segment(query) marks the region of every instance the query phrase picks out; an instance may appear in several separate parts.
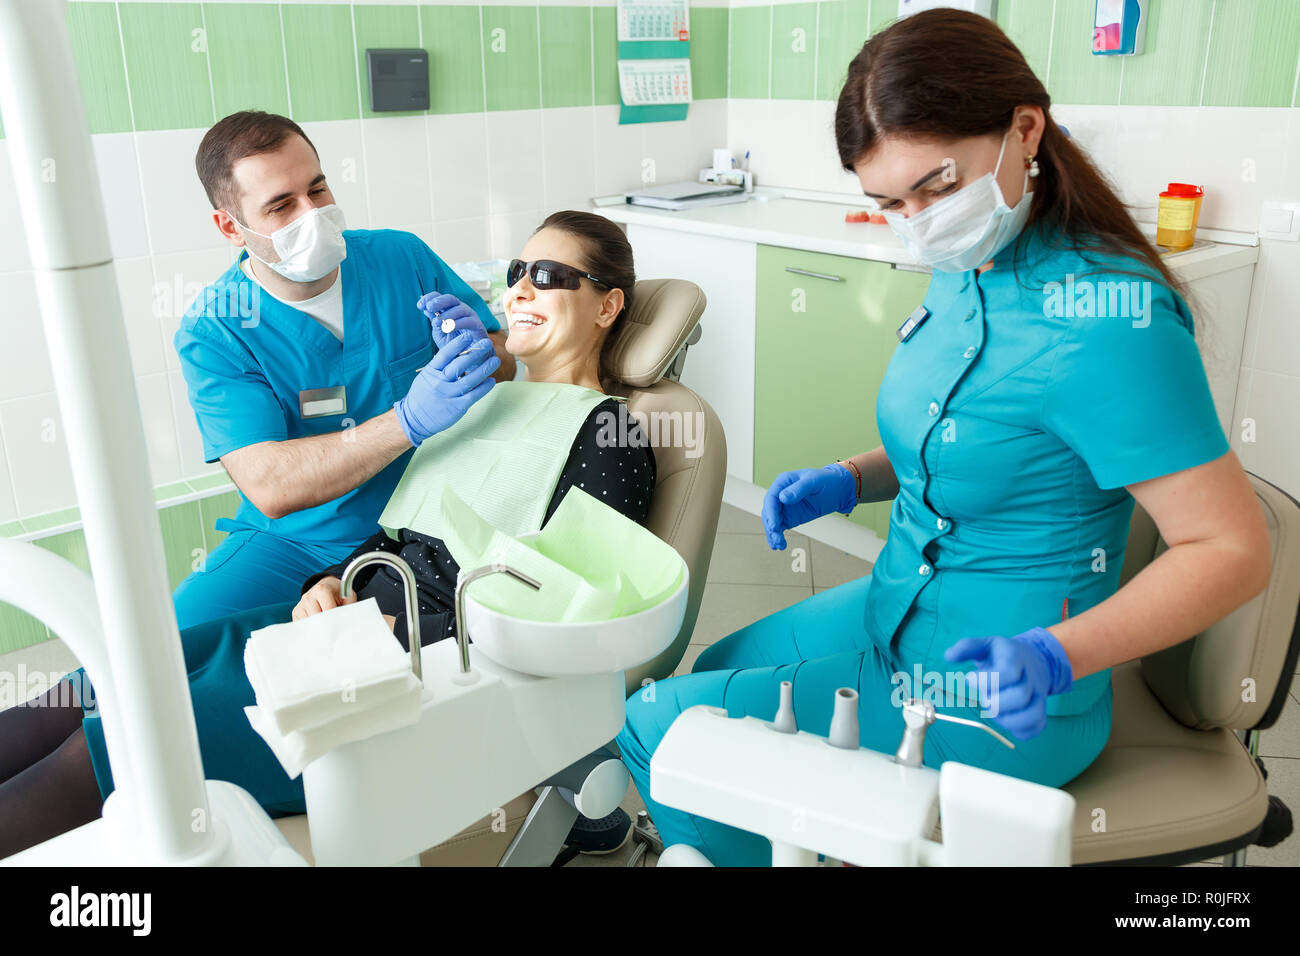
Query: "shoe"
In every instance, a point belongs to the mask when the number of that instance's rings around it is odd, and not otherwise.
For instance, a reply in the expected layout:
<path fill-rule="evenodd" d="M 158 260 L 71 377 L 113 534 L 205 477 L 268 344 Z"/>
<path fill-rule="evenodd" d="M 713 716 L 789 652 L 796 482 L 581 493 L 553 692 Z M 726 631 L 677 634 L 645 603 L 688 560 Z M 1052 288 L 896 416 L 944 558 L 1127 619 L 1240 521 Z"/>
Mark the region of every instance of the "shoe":
<path fill-rule="evenodd" d="M 595 820 L 579 815 L 566 839 L 566 846 L 579 852 L 591 855 L 603 855 L 615 853 L 624 846 L 632 832 L 632 819 L 622 808 L 617 808 L 610 814 Z"/>

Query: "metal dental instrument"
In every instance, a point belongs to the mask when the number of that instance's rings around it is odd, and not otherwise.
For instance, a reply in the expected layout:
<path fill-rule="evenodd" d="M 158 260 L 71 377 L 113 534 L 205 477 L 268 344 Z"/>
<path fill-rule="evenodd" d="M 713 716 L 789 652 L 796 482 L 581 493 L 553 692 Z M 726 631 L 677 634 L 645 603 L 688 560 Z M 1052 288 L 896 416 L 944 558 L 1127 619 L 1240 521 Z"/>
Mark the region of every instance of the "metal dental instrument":
<path fill-rule="evenodd" d="M 358 556 L 346 568 L 341 579 L 340 594 L 343 600 L 353 596 L 352 583 L 362 569 L 373 564 L 384 564 L 394 569 L 402 579 L 405 594 L 408 642 L 410 647 L 411 667 L 416 678 L 422 680 L 422 668 L 418 596 L 414 574 L 408 564 L 399 556 L 384 551 L 373 551 Z"/>
<path fill-rule="evenodd" d="M 465 622 L 464 596 L 467 586 L 480 578 L 496 573 L 505 573 L 536 591 L 541 589 L 541 583 L 527 575 L 503 564 L 495 563 L 482 566 L 467 573 L 463 572 L 458 576 L 455 594 L 455 605 L 457 638 L 460 662 L 460 674 L 469 674 L 468 635 Z"/>
<path fill-rule="evenodd" d="M 920 767 L 922 762 L 924 739 L 928 727 L 937 719 L 978 728 L 989 733 L 1009 748 L 1014 749 L 1015 745 L 1005 737 L 985 724 L 977 721 L 955 717 L 937 712 L 932 704 L 917 698 L 911 698 L 903 704 L 902 709 L 905 725 L 904 735 L 894 758 L 895 762 L 910 767 Z"/>

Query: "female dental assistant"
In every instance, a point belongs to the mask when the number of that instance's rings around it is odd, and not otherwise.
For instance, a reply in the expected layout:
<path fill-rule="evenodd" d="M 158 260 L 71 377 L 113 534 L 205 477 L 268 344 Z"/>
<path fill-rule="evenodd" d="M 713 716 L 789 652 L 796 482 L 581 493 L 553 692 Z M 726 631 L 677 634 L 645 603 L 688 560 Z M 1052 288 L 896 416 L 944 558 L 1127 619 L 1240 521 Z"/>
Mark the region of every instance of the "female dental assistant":
<path fill-rule="evenodd" d="M 371 532 L 415 445 L 452 424 L 493 385 L 490 377 L 501 365 L 487 334 L 499 327 L 483 301 L 414 234 L 391 230 L 346 230 L 312 144 L 291 119 L 249 111 L 224 118 L 207 133 L 195 161 L 220 231 L 242 251 L 237 262 L 202 293 L 183 319 L 174 340 L 208 463 L 220 460 L 241 491 L 237 516 L 216 523 L 229 534 L 174 592 L 179 627 L 183 628 L 242 610 L 296 598 L 301 580 L 344 557 Z M 463 375 L 448 381 L 437 369 L 421 371 L 449 337 L 441 328 L 447 319 L 476 338 L 468 356 L 448 367 Z"/>
<path fill-rule="evenodd" d="M 774 717 L 781 681 L 791 680 L 799 729 L 826 735 L 836 687 L 859 691 L 861 745 L 892 753 L 902 737 L 901 699 L 921 696 L 952 715 L 983 720 L 1017 739 L 1014 751 L 980 731 L 938 721 L 927 733 L 925 764 L 955 760 L 1056 787 L 1084 771 L 1106 744 L 1111 721 L 1110 667 L 1187 639 L 1263 590 L 1269 574 L 1267 534 L 1255 496 L 1218 423 L 1193 335 L 1193 320 L 1175 281 L 1089 159 L 1052 121 L 1049 96 L 1013 44 L 987 18 L 945 9 L 914 14 L 874 36 L 852 62 L 837 107 L 835 129 L 840 156 L 910 251 L 935 269 L 923 308 L 904 323 L 875 405 L 883 446 L 835 464 L 783 473 L 767 492 L 761 516 L 771 548 L 785 548 L 784 531 L 830 512 L 850 513 L 858 502 L 893 499 L 888 540 L 869 577 L 824 592 L 724 638 L 701 654 L 691 672 L 631 696 L 618 745 L 665 843 L 692 844 L 716 864 L 766 864 L 771 846 L 759 837 L 653 802 L 648 785 L 650 756 L 678 712 L 697 703 L 725 707 L 732 716 Z M 1170 549 L 1117 592 L 1134 499 L 1150 513 Z M 1127 308 L 1110 310 L 1121 287 Z M 978 695 L 963 693 L 967 679 L 980 686 Z M 934 700 L 936 686 L 960 692 Z"/>

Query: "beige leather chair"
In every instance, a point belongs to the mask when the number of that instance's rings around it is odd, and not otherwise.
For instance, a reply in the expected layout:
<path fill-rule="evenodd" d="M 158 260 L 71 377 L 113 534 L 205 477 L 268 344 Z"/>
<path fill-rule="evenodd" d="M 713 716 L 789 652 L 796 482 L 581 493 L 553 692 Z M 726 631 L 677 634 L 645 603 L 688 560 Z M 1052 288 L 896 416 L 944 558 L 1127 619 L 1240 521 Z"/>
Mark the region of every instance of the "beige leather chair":
<path fill-rule="evenodd" d="M 1112 669 L 1114 699 L 1112 731 L 1106 748 L 1086 771 L 1063 788 L 1076 798 L 1073 851 L 1075 864 L 1177 865 L 1227 853 L 1241 864 L 1244 848 L 1258 840 L 1270 800 L 1255 756 L 1259 732 L 1273 725 L 1284 707 L 1300 648 L 1300 503 L 1268 482 L 1250 475 L 1270 530 L 1273 566 L 1270 583 L 1264 593 L 1189 641 Z M 1134 513 L 1121 580 L 1122 585 L 1167 548 L 1150 518 L 1139 506 Z"/>
<path fill-rule="evenodd" d="M 680 633 L 662 655 L 625 674 L 628 695 L 648 681 L 668 678 L 676 668 L 689 643 L 703 595 L 719 516 L 727 464 L 725 435 L 714 410 L 693 391 L 668 377 L 680 372 L 679 354 L 695 332 L 707 300 L 697 285 L 686 281 L 658 279 L 637 282 L 630 311 L 622 320 L 605 353 L 606 364 L 602 371 L 608 392 L 628 398 L 629 411 L 655 426 L 648 430 L 655 449 L 657 481 L 647 527 L 681 554 L 690 572 L 688 603 Z M 543 803 L 534 789 L 509 802 L 498 817 L 487 816 L 448 841 L 420 854 L 422 866 L 496 865 L 523 842 L 521 832 L 527 826 L 538 834 L 531 839 L 530 861 L 550 861 L 561 848 L 555 833 L 562 839 L 576 814 L 550 787 L 542 788 Z M 310 860 L 310 839 L 306 815 L 276 819 L 276 823 L 297 850 Z M 571 774 L 564 784 L 577 791 L 583 773 Z"/>

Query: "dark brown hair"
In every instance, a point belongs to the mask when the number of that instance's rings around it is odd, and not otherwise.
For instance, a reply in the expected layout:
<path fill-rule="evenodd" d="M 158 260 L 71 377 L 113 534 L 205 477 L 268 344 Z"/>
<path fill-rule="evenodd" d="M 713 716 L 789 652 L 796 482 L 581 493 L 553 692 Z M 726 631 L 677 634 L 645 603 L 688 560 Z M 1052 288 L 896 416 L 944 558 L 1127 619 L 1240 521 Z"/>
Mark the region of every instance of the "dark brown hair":
<path fill-rule="evenodd" d="M 1041 174 L 1036 178 L 1027 225 L 1015 247 L 1034 224 L 1043 223 L 1073 249 L 1132 256 L 1149 266 L 1169 287 L 1183 294 L 1184 290 L 1097 167 L 1059 127 L 1050 114 L 1051 98 L 1016 46 L 991 19 L 951 8 L 921 12 L 899 21 L 869 39 L 852 61 L 835 110 L 835 134 L 842 167 L 853 173 L 855 163 L 888 136 L 952 139 L 1003 133 L 1009 129 L 1017 106 L 1040 106 L 1046 124 L 1037 155 Z"/>
<path fill-rule="evenodd" d="M 636 279 L 632 249 L 622 229 L 610 219 L 594 213 L 575 210 L 564 210 L 550 214 L 533 233 L 549 228 L 563 231 L 579 240 L 583 250 L 583 262 L 571 264 L 599 277 L 612 287 L 623 291 L 623 307 L 607 331 L 602 349 L 601 372 L 608 375 L 607 360 L 610 345 L 614 340 L 616 331 L 631 308 Z"/>
<path fill-rule="evenodd" d="M 214 209 L 230 209 L 239 205 L 239 198 L 232 174 L 234 164 L 243 158 L 276 150 L 292 135 L 300 136 L 315 152 L 315 148 L 300 126 L 287 117 L 260 111 L 243 111 L 226 116 L 209 129 L 200 144 L 195 160 L 198 176 Z"/>

